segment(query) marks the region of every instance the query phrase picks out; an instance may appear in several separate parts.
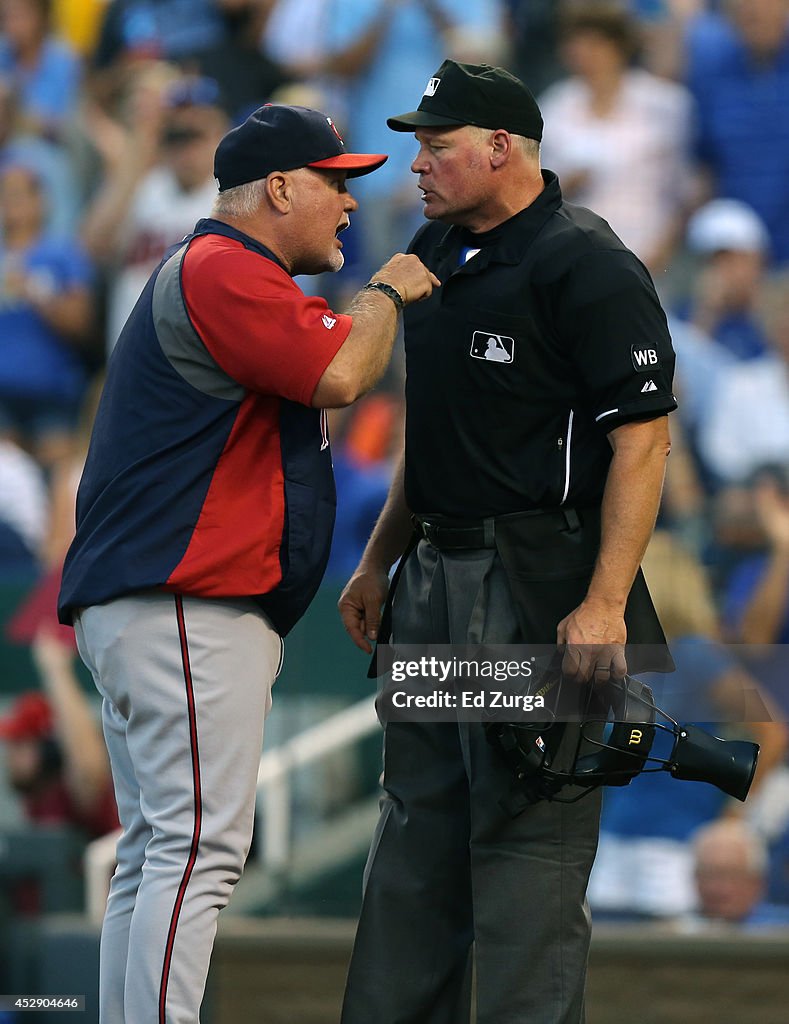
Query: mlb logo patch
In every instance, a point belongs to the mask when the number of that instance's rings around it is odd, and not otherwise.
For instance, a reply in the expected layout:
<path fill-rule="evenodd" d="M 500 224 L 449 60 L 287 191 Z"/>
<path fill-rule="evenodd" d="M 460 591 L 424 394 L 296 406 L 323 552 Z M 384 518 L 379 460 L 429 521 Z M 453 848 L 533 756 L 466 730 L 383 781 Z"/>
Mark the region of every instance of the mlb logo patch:
<path fill-rule="evenodd" d="M 473 358 L 508 364 L 514 362 L 514 338 L 482 331 L 474 331 L 472 339 L 470 354 Z"/>
<path fill-rule="evenodd" d="M 434 96 L 439 85 L 441 80 L 438 78 L 431 78 L 428 82 L 423 95 L 430 97 Z"/>

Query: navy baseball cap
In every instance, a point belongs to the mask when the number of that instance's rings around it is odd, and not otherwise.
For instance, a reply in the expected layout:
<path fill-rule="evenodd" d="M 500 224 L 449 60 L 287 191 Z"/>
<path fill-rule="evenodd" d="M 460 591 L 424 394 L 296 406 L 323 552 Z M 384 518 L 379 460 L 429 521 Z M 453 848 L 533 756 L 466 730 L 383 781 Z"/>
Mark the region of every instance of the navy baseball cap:
<path fill-rule="evenodd" d="M 446 59 L 428 82 L 417 110 L 387 119 L 387 124 L 393 131 L 412 132 L 421 127 L 455 127 L 471 125 L 493 129 L 501 129 L 539 141 L 542 137 L 543 119 L 536 101 L 524 83 L 505 69 L 484 64 L 469 64 Z"/>
<path fill-rule="evenodd" d="M 217 147 L 214 160 L 214 174 L 218 182 L 220 192 L 265 177 L 274 171 L 285 171 L 305 167 L 337 169 L 346 172 L 349 178 L 371 173 L 388 159 L 387 155 L 348 153 L 343 140 L 330 117 L 314 109 L 280 104 L 268 104 L 255 111 L 241 124 L 226 134 Z"/>

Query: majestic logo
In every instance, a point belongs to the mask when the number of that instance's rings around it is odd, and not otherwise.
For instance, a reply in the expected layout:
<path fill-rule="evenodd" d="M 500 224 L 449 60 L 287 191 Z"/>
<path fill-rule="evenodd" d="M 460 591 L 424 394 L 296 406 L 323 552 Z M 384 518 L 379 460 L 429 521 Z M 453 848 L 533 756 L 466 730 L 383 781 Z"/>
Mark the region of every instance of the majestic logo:
<path fill-rule="evenodd" d="M 640 348 L 635 345 L 631 345 L 631 357 L 634 369 L 638 372 L 644 372 L 655 369 L 660 367 L 660 361 L 656 350 L 652 348 Z"/>
<path fill-rule="evenodd" d="M 654 381 L 650 379 L 644 385 L 641 389 L 641 393 L 653 392 L 658 390 L 657 386 Z"/>
<path fill-rule="evenodd" d="M 423 94 L 425 96 L 431 97 L 434 96 L 440 83 L 441 79 L 437 78 L 431 78 L 428 82 Z"/>
<path fill-rule="evenodd" d="M 344 141 L 334 123 L 330 117 L 326 116 L 326 119 L 328 124 L 340 143 L 344 145 Z"/>
<path fill-rule="evenodd" d="M 473 358 L 509 364 L 514 361 L 514 338 L 482 331 L 474 331 L 472 339 L 470 354 Z"/>
<path fill-rule="evenodd" d="M 327 330 L 331 330 L 335 326 L 337 322 L 336 318 L 332 318 L 327 314 L 323 314 L 321 319 L 323 324 Z"/>

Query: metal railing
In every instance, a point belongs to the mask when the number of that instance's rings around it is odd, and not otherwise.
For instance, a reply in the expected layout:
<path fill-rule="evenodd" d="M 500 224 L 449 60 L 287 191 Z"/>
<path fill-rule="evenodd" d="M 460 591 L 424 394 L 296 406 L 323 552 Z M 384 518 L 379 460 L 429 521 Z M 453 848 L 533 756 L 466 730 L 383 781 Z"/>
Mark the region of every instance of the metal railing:
<path fill-rule="evenodd" d="M 333 715 L 325 721 L 308 728 L 280 746 L 264 753 L 260 762 L 257 785 L 257 821 L 260 828 L 259 861 L 262 866 L 272 871 L 280 871 L 289 862 L 291 846 L 292 775 L 295 770 L 312 763 L 377 731 L 380 727 L 372 697 L 367 697 Z"/>
<path fill-rule="evenodd" d="M 315 762 L 376 732 L 380 728 L 373 697 L 366 698 L 336 713 L 326 720 L 303 731 L 281 745 L 262 754 L 258 770 L 256 818 L 262 840 L 259 844 L 259 863 L 270 872 L 279 872 L 288 864 L 291 851 L 291 822 L 293 783 L 292 776 L 295 770 Z M 98 924 L 102 921 L 115 859 L 117 842 L 122 832 L 118 831 L 97 839 L 88 845 L 84 858 L 86 913 L 91 921 Z"/>
<path fill-rule="evenodd" d="M 84 854 L 85 900 L 87 917 L 93 924 L 100 924 L 103 918 L 109 891 L 109 885 L 116 861 L 116 847 L 123 830 L 117 830 L 91 842 L 87 847 Z"/>

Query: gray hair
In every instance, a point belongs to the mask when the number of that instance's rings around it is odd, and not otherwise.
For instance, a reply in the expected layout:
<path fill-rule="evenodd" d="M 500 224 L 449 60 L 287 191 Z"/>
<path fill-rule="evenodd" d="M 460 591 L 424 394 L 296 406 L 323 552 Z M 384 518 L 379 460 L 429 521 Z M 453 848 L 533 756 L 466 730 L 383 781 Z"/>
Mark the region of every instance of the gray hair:
<path fill-rule="evenodd" d="M 513 133 L 510 134 L 513 141 L 514 148 L 529 160 L 539 160 L 540 152 L 540 141 Z M 488 136 L 492 133 L 493 129 L 470 125 L 466 126 L 481 139 Z"/>
<path fill-rule="evenodd" d="M 717 819 L 697 829 L 691 837 L 692 848 L 698 862 L 703 855 L 703 848 L 709 846 L 718 847 L 722 844 L 727 844 L 731 847 L 739 847 L 744 853 L 749 873 L 764 877 L 768 868 L 768 852 L 766 844 L 760 834 L 739 819 Z"/>
<path fill-rule="evenodd" d="M 266 179 L 262 178 L 230 188 L 219 193 L 215 199 L 211 213 L 212 217 L 230 216 L 236 218 L 246 218 L 254 216 L 257 211 L 262 200 Z"/>
<path fill-rule="evenodd" d="M 516 134 L 513 134 L 512 137 L 516 146 L 524 156 L 531 160 L 535 160 L 539 161 L 540 155 L 540 141 L 535 139 Z"/>

